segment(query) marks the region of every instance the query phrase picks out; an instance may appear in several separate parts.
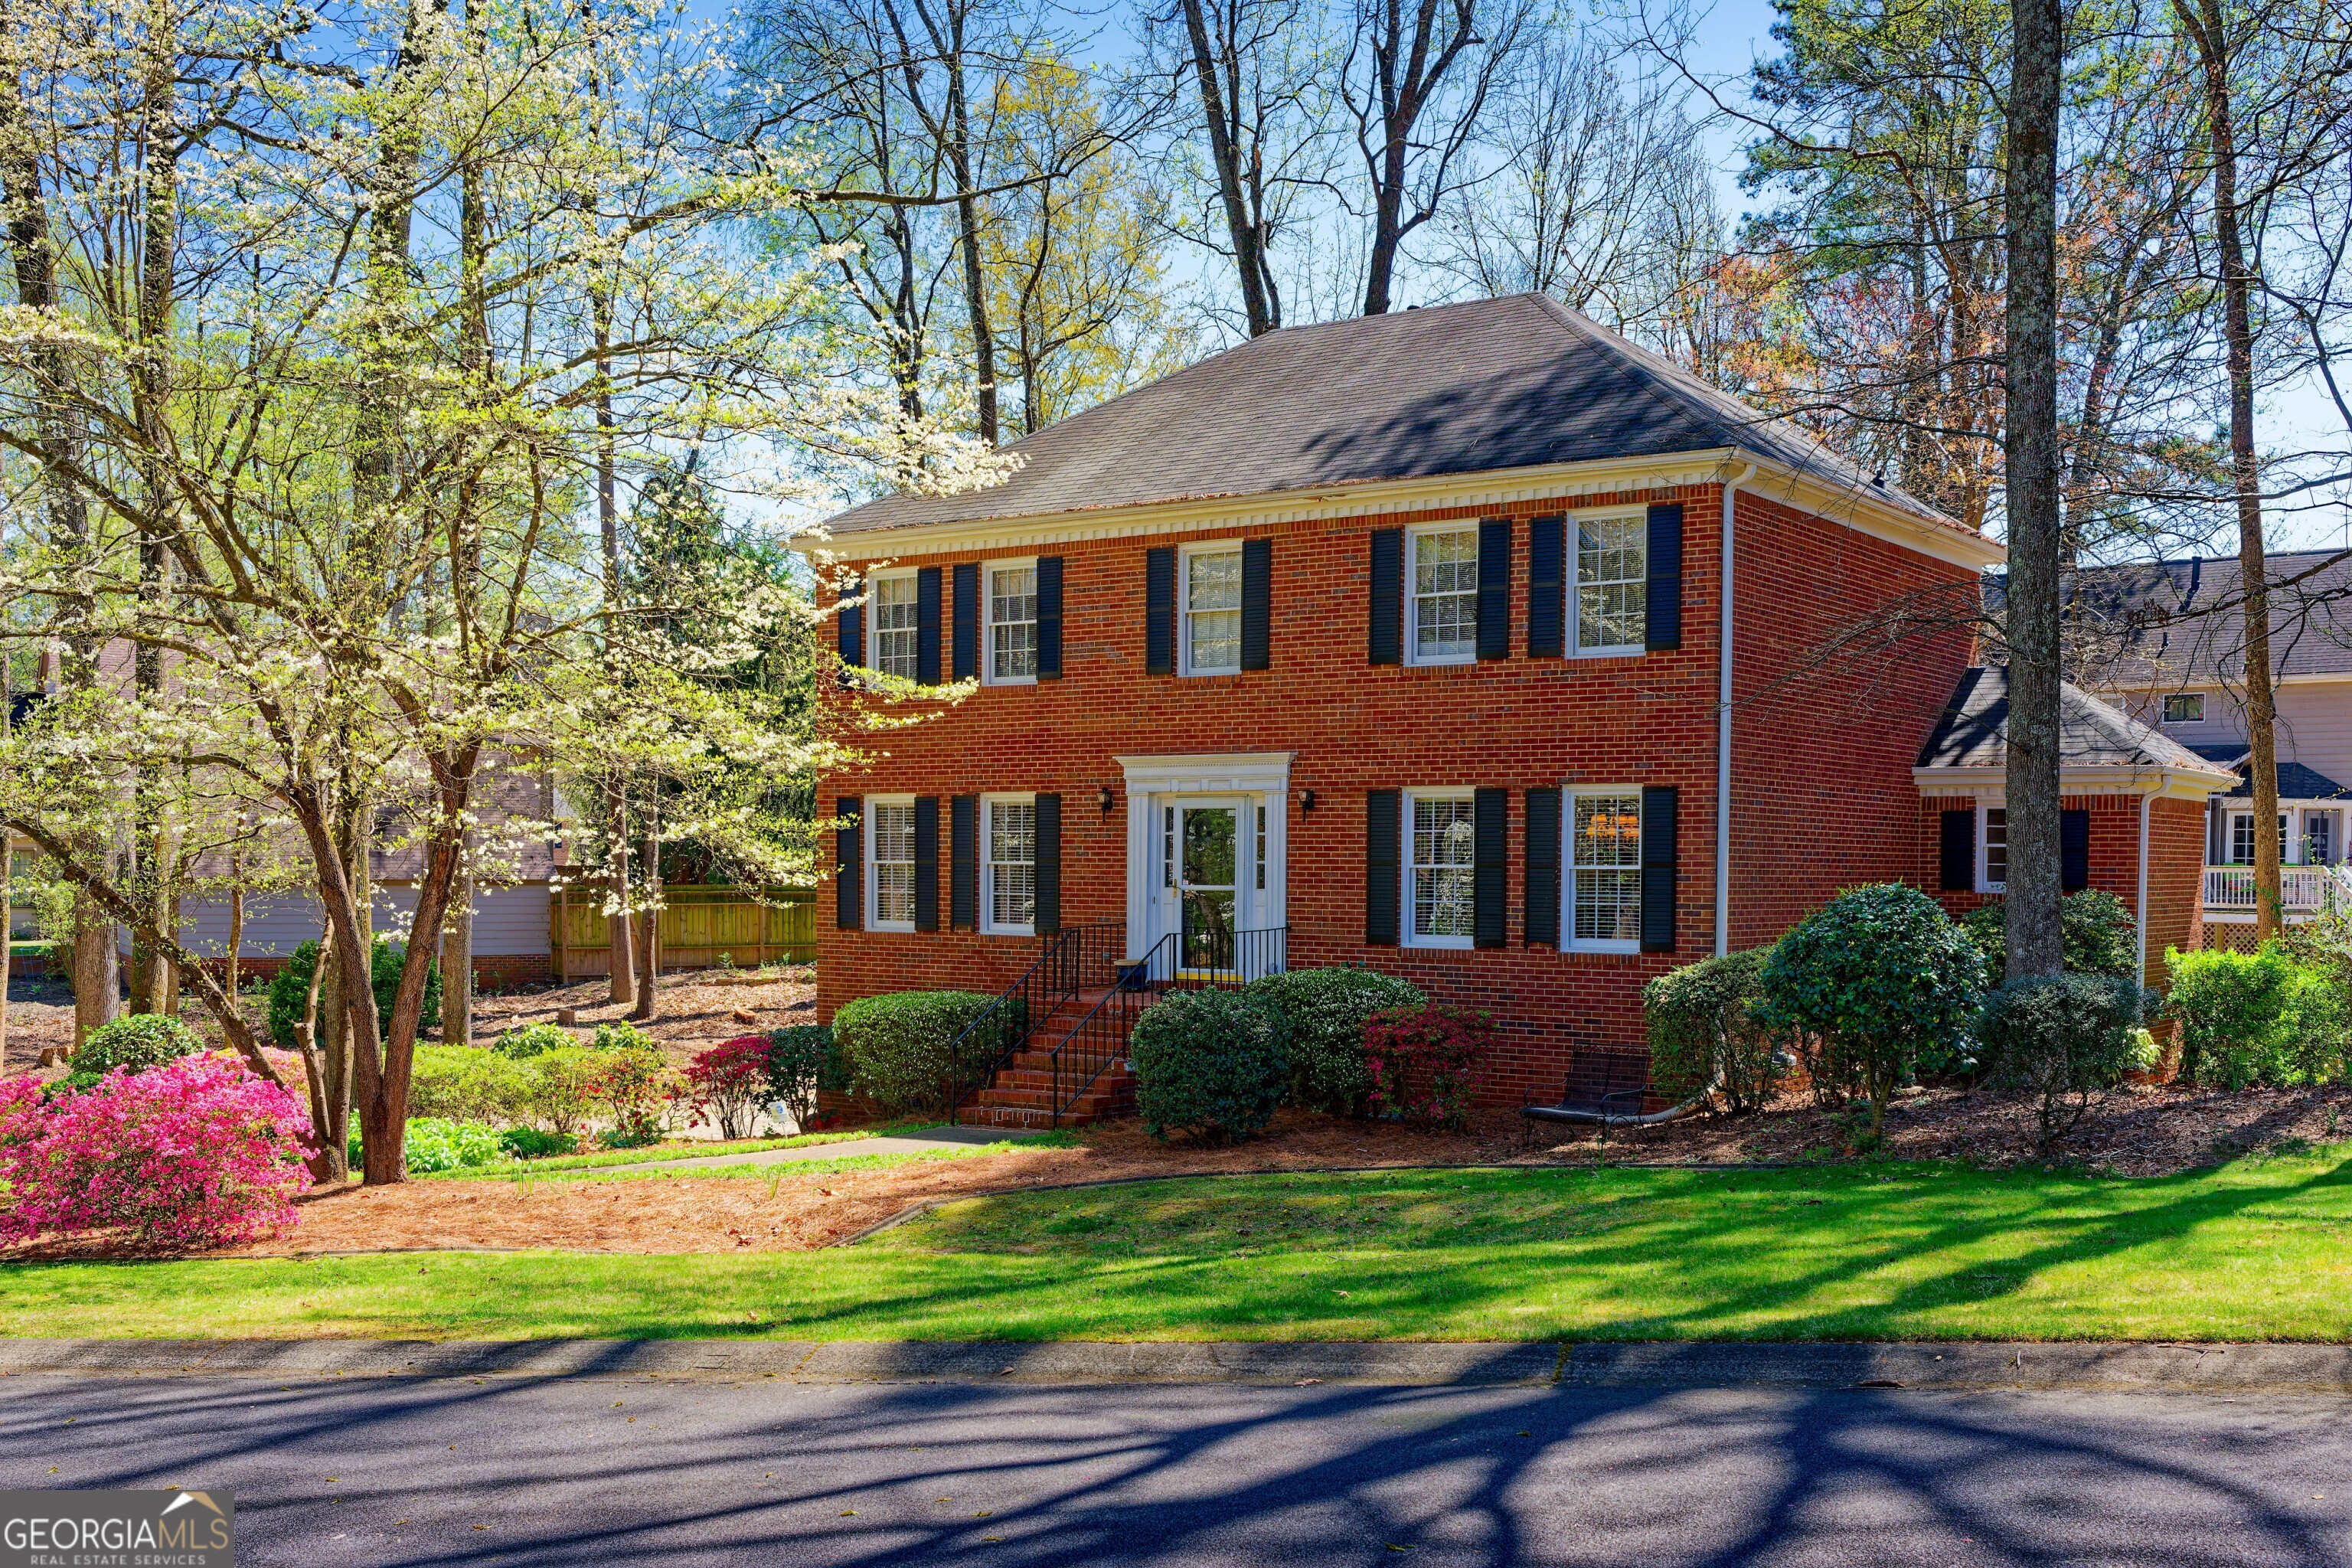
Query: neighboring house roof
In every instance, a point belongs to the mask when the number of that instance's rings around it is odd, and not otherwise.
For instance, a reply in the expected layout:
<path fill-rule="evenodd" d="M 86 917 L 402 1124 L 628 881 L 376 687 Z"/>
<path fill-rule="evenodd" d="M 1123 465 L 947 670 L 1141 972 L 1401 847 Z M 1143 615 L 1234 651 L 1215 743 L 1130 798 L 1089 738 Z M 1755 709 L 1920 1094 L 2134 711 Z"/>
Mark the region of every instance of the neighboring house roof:
<path fill-rule="evenodd" d="M 958 495 L 884 497 L 837 515 L 826 525 L 835 537 L 884 530 L 1016 518 L 1618 458 L 1738 449 L 1931 523 L 1978 537 L 1926 504 L 1873 479 L 1793 425 L 1763 415 L 1546 296 L 1523 294 L 1278 331 L 1219 353 L 1010 445 L 1024 464 L 1003 484 Z"/>
<path fill-rule="evenodd" d="M 2305 764 L 2291 762 L 2276 763 L 2276 795 L 2284 800 L 2352 799 L 2352 791 Z M 2238 776 L 2238 783 L 2223 793 L 2225 796 L 2252 799 L 2251 758 L 2241 755 L 2230 764 Z"/>
<path fill-rule="evenodd" d="M 2080 674 L 2096 687 L 2137 689 L 2233 684 L 2243 675 L 2242 575 L 2236 557 L 2222 557 L 2084 569 L 2069 574 L 2064 588 Z M 2352 596 L 2352 553 L 2342 552 L 2277 552 L 2264 557 L 2271 596 L 2273 668 L 2284 678 L 2352 674 L 2352 614 L 2343 613 L 2343 601 Z"/>
<path fill-rule="evenodd" d="M 2223 787 L 2231 778 L 2228 771 L 2153 728 L 2069 684 L 2061 683 L 2061 765 L 2063 771 L 2109 770 L 2136 773 L 2169 772 L 2208 781 L 2210 788 Z M 1994 665 L 1964 670 L 1951 699 L 1919 754 L 1915 772 L 2005 769 L 2010 692 L 2007 667 Z"/>

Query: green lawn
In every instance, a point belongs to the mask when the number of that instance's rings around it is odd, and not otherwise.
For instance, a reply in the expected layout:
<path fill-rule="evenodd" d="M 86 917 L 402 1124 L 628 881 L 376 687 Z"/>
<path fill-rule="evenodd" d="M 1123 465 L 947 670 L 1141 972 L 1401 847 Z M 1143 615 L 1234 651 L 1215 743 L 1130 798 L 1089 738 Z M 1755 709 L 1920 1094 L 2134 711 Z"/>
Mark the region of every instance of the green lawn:
<path fill-rule="evenodd" d="M 2352 1336 L 2352 1145 L 2147 1182 L 1923 1164 L 1719 1173 L 1646 1169 L 1372 1173 L 1174 1181 L 962 1201 L 851 1248 L 807 1254 L 666 1257 L 438 1254 L 360 1258 L 0 1267 L 0 1321 L 16 1335 L 716 1336 L 829 1339 L 1715 1339 L 2027 1338 L 2342 1340 Z"/>
<path fill-rule="evenodd" d="M 571 1170 L 597 1169 L 720 1155 L 741 1154 L 864 1140 L 912 1130 L 926 1123 L 907 1122 L 881 1130 L 845 1131 L 752 1140 L 669 1142 L 636 1148 L 605 1150 L 524 1160 L 502 1160 L 485 1164 L 429 1172 L 411 1172 L 412 1180 L 499 1179 Z"/>

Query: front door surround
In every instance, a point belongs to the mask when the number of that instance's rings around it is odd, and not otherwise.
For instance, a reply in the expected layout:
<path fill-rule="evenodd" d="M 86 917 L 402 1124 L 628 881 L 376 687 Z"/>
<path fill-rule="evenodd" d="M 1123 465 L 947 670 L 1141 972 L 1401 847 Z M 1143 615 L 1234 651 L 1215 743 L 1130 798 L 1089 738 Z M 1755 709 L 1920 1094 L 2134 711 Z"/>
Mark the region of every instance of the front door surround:
<path fill-rule="evenodd" d="M 1127 958 L 1140 959 L 1165 932 L 1230 921 L 1229 931 L 1276 928 L 1286 924 L 1286 811 L 1291 752 L 1116 757 L 1124 773 L 1127 823 Z M 1264 810 L 1264 886 L 1258 886 L 1257 813 Z"/>

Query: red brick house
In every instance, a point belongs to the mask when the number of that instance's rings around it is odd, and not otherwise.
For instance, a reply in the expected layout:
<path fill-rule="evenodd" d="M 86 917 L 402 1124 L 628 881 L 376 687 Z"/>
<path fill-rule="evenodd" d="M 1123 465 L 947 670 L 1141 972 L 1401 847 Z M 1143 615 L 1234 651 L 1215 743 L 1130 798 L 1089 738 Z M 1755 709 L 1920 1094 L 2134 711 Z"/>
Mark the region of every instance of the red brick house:
<path fill-rule="evenodd" d="M 870 767 L 821 783 L 818 807 L 842 815 L 829 926 L 819 935 L 819 1010 L 890 989 L 1008 987 L 1052 951 L 1090 965 L 987 1098 L 1004 1111 L 1083 1110 L 1073 1078 L 1029 1078 L 1121 958 L 1150 975 L 1357 963 L 1408 976 L 1434 996 L 1491 1009 L 1509 1043 L 1481 1087 L 1490 1102 L 1555 1094 L 1576 1053 L 1640 1046 L 1642 983 L 1678 964 L 1767 942 L 1840 887 L 1891 878 L 1936 886 L 1942 830 L 1913 773 L 1971 662 L 1965 615 L 1873 656 L 1826 657 L 1824 647 L 1898 604 L 1973 604 L 2000 547 L 1549 300 L 1521 296 L 1285 331 L 1253 341 L 1024 439 L 1011 480 L 965 496 L 884 498 L 832 520 L 843 663 L 978 689 L 937 721 L 881 732 Z M 846 675 L 836 700 L 866 700 Z"/>

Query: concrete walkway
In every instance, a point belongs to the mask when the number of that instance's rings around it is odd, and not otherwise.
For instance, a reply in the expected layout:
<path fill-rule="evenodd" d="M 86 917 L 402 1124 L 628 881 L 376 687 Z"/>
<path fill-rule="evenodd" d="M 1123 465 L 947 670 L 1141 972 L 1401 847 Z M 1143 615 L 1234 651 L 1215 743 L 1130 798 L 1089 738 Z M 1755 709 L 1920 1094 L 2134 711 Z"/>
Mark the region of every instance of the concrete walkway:
<path fill-rule="evenodd" d="M 125 1376 L 198 1374 L 272 1378 L 496 1378 L 740 1382 L 1087 1384 L 1217 1384 L 1275 1385 L 1465 1386 L 2081 1391 L 2352 1395 L 2352 1346 L 2289 1344 L 1990 1343 L 1563 1343 L 1356 1342 L 1034 1342 L 693 1341 L 403 1342 L 0 1339 L 0 1376 L 59 1373 Z"/>
<path fill-rule="evenodd" d="M 1037 1134 L 998 1128 L 939 1125 L 903 1133 L 746 1153 L 691 1157 L 638 1163 L 613 1169 L 632 1171 L 691 1169 L 721 1166 L 762 1165 L 868 1155 L 927 1152 L 961 1146 L 967 1147 L 1028 1139 Z"/>

